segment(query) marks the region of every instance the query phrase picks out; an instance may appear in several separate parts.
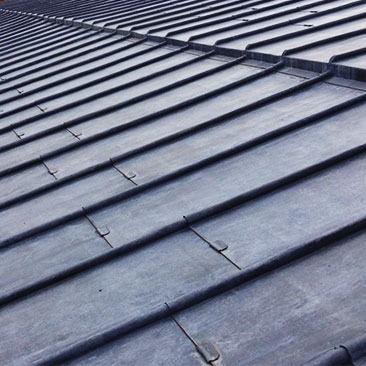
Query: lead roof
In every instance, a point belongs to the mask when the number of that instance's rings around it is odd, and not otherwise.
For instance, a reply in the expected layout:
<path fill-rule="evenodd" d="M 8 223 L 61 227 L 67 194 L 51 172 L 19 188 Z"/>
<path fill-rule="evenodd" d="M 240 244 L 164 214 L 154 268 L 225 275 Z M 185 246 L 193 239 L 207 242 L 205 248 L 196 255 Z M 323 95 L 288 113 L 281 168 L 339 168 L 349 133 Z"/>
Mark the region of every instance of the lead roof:
<path fill-rule="evenodd" d="M 4 365 L 307 365 L 364 364 L 366 358 L 365 309 L 366 140 L 365 111 L 365 1 L 263 0 L 204 1 L 122 0 L 96 1 L 9 0 L 0 4 L 0 363 Z"/>

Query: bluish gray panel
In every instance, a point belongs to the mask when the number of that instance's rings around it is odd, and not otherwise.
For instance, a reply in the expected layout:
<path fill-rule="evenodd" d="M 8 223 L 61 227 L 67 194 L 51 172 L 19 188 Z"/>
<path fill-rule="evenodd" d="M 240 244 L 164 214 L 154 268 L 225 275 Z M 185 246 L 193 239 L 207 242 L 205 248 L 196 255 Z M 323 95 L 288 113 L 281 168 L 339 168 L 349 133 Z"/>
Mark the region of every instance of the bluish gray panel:
<path fill-rule="evenodd" d="M 260 147 L 219 162 L 188 175 L 159 186 L 92 214 L 96 221 L 103 225 L 108 225 L 111 231 L 108 237 L 114 245 L 120 245 L 147 234 L 186 216 L 259 187 L 320 162 L 365 142 L 363 137 L 357 129 L 351 139 L 344 134 L 345 140 L 342 142 L 338 140 L 336 145 L 322 144 L 322 138 L 318 146 L 309 145 L 307 140 L 301 136 L 288 139 L 289 145 L 273 142 L 268 144 L 268 149 Z M 362 194 L 360 190 L 364 188 L 362 183 L 365 166 L 362 160 L 354 162 L 355 168 L 350 167 L 350 176 L 343 177 L 345 168 L 339 171 L 340 176 L 334 175 L 339 179 L 349 179 L 348 184 L 354 179 L 356 197 L 351 198 L 354 206 L 349 207 L 351 215 L 359 216 L 362 211 Z M 345 194 L 351 201 L 350 191 L 346 189 L 339 194 Z M 339 200 L 337 210 L 347 210 Z M 257 153 L 264 154 L 260 158 Z M 300 207 L 304 202 L 299 202 Z"/>
<path fill-rule="evenodd" d="M 77 74 L 77 71 L 71 72 L 58 73 L 52 77 L 46 79 L 46 80 L 30 82 L 30 78 L 38 78 L 60 69 L 61 68 L 71 67 L 74 65 L 78 65 L 80 62 L 99 55 L 105 53 L 115 50 L 128 43 L 124 43 L 123 41 L 117 42 L 112 42 L 116 40 L 112 37 L 108 38 L 95 36 L 95 42 L 91 45 L 77 47 L 77 50 L 71 51 L 64 55 L 64 57 L 58 59 L 59 63 L 56 65 L 50 66 L 53 60 L 48 60 L 29 67 L 30 68 L 22 68 L 13 74 L 12 75 L 16 79 L 5 85 L 16 85 L 26 83 L 27 85 L 21 87 L 25 91 L 29 91 L 38 87 L 42 86 L 66 76 L 69 75 Z M 104 63 L 102 60 L 87 63 L 88 66 L 78 70 L 87 70 L 92 67 Z M 107 56 L 103 58 L 106 62 L 119 56 Z M 87 59 L 85 55 L 79 56 L 77 55 L 83 51 L 87 51 Z M 28 75 L 22 76 L 27 70 L 31 73 L 31 77 Z M 40 70 L 38 68 L 39 65 L 45 67 Z M 103 48 L 92 51 L 99 46 Z M 70 56 L 71 59 L 66 58 Z"/>
<path fill-rule="evenodd" d="M 2 211 L 2 219 L 5 225 L 0 228 L 0 237 L 5 238 L 28 229 L 41 225 L 47 222 L 68 214 L 83 207 L 107 198 L 133 187 L 133 184 L 114 168 L 110 168 L 102 171 L 98 174 L 87 176 L 54 189 L 53 191 L 23 202 Z M 49 170 L 54 170 L 51 165 Z M 19 216 L 23 218 L 18 220 Z"/>
<path fill-rule="evenodd" d="M 44 165 L 40 163 L 40 164 L 33 166 L 28 169 L 15 172 L 15 173 L 0 179 L 0 202 L 2 202 L 15 198 L 20 195 L 35 189 L 38 187 L 55 181 L 55 180 Z"/>
<path fill-rule="evenodd" d="M 22 60 L 22 58 L 14 58 L 13 60 L 9 60 L 12 62 L 11 65 L 2 67 L 3 72 L 6 77 L 14 76 L 13 75 L 13 73 L 9 71 L 16 67 L 18 68 L 26 66 L 31 62 L 35 62 L 39 61 L 41 62 L 46 56 L 48 60 L 49 59 L 58 54 L 61 50 L 65 52 L 70 48 L 72 48 L 76 46 L 82 46 L 85 42 L 85 40 L 81 39 L 83 40 L 78 40 L 69 45 L 62 47 L 60 47 L 60 49 L 53 50 L 40 55 L 36 53 L 34 56 L 30 55 L 30 59 Z M 5 63 L 8 64 L 8 62 Z"/>
<path fill-rule="evenodd" d="M 60 28 L 68 31 L 66 34 L 60 33 L 53 34 L 52 41 L 51 43 L 48 39 L 43 41 L 41 37 L 35 37 L 35 39 L 31 37 L 27 38 L 27 45 L 32 45 L 27 47 L 22 46 L 22 52 L 19 52 L 18 47 L 21 47 L 21 42 L 12 42 L 11 47 L 11 52 L 7 52 L 2 56 L 4 56 L 3 63 L 7 64 L 9 61 L 13 61 L 15 63 L 19 60 L 26 57 L 28 58 L 36 56 L 40 54 L 51 55 L 55 52 L 55 44 L 59 43 L 60 48 L 72 42 L 76 43 L 81 40 L 83 40 L 91 35 L 82 30 L 74 30 L 74 32 L 70 33 L 70 29 L 64 28 Z M 44 32 L 41 36 L 47 36 L 49 32 Z M 37 41 L 37 47 L 33 44 L 36 39 Z M 55 29 L 51 28 L 52 33 L 55 33 Z M 2 51 L 0 48 L 0 52 Z"/>
<path fill-rule="evenodd" d="M 196 104 L 192 106 L 152 121 L 151 123 L 145 124 L 84 146 L 49 160 L 53 165 L 57 167 L 61 175 L 68 175 L 88 166 L 127 152 L 132 149 L 140 147 L 171 134 L 199 124 L 244 105 L 276 90 L 269 87 L 267 82 L 272 77 L 266 77 L 263 81 L 259 80 L 248 85 Z M 221 127 L 213 128 L 213 134 L 220 138 L 220 134 L 216 130 L 227 132 L 231 137 L 222 138 L 216 147 L 220 148 L 221 144 L 231 143 L 232 138 L 239 139 L 243 142 L 302 118 L 333 106 L 361 93 L 347 88 L 337 87 L 322 83 L 262 107 L 242 116 L 237 116 Z M 256 94 L 249 92 L 256 85 Z M 280 85 L 273 83 L 274 88 L 278 88 Z M 257 72 L 254 68 L 252 72 Z"/>
<path fill-rule="evenodd" d="M 362 68 L 364 68 L 366 64 L 366 52 L 353 56 L 349 57 L 341 61 L 341 64 L 353 67 Z"/>
<path fill-rule="evenodd" d="M 183 232 L 101 266 L 92 271 L 76 277 L 2 309 L 0 313 L 2 325 L 0 331 L 1 337 L 0 360 L 16 360 L 47 348 L 58 348 L 75 341 L 87 334 L 95 332 L 117 322 L 126 321 L 147 313 L 158 306 L 163 306 L 165 302 L 211 283 L 234 273 L 238 270 L 191 232 Z"/>
<path fill-rule="evenodd" d="M 310 103 L 312 107 L 311 113 L 316 112 L 316 100 L 323 91 L 331 89 L 325 85 L 311 88 L 307 93 L 299 93 L 297 100 L 308 97 L 307 102 L 295 106 L 295 96 L 291 97 L 291 107 L 288 106 L 289 98 L 271 106 L 266 106 L 260 114 L 261 126 L 258 125 L 258 120 L 254 119 L 256 113 L 250 113 L 241 118 L 237 118 L 211 129 L 153 150 L 134 158 L 115 164 L 124 171 L 131 171 L 135 173 L 134 182 L 141 184 L 170 172 L 206 158 L 250 140 L 258 134 L 259 130 L 271 126 L 272 130 L 275 129 L 275 123 L 281 124 L 285 123 L 286 114 L 291 116 L 292 122 L 297 117 L 310 112 L 308 108 Z M 248 174 L 252 166 L 261 171 L 267 168 L 261 162 L 266 165 L 274 156 L 277 161 L 286 166 L 288 158 L 293 159 L 297 148 L 301 149 L 298 153 L 310 166 L 312 162 L 311 157 L 315 157 L 316 152 L 331 150 L 329 156 L 335 155 L 335 149 L 347 149 L 354 145 L 361 144 L 364 139 L 360 136 L 359 131 L 366 133 L 366 128 L 362 120 L 362 116 L 366 109 L 361 106 L 329 118 L 288 136 L 280 138 L 273 142 L 250 151 L 246 155 L 249 159 L 246 165 Z M 285 113 L 274 108 L 280 108 L 286 105 Z M 330 103 L 336 103 L 329 93 Z M 326 103 L 323 99 L 320 106 L 324 108 Z M 311 146 L 311 149 L 307 155 L 306 146 Z M 274 120 L 280 116 L 280 121 Z M 241 156 L 237 159 L 243 161 Z M 276 153 L 271 150 L 276 148 Z M 290 140 L 294 141 L 287 145 Z M 347 127 L 344 126 L 347 120 Z M 277 116 L 272 112 L 277 112 Z M 276 147 L 281 147 L 278 151 Z M 280 154 L 280 150 L 284 152 Z"/>
<path fill-rule="evenodd" d="M 282 12 L 293 9 L 296 10 L 296 4 L 284 5 L 280 6 L 283 1 L 273 1 L 267 2 L 267 0 L 264 4 L 258 5 L 252 8 L 252 10 L 262 9 L 262 11 L 251 14 L 251 9 L 246 9 L 233 14 L 237 19 L 231 20 L 229 16 L 225 22 L 201 22 L 202 24 L 198 29 L 192 30 L 188 26 L 184 32 L 178 31 L 178 34 L 174 35 L 175 38 L 187 41 L 191 37 L 196 37 L 205 44 L 213 44 L 220 39 L 235 35 L 235 34 L 246 31 L 247 27 L 245 23 L 250 19 L 269 17 L 271 18 L 269 21 L 265 19 L 265 25 L 275 24 L 279 22 L 294 18 L 293 14 L 282 16 Z M 309 0 L 311 1 L 304 1 L 298 2 L 298 6 L 316 3 L 316 1 Z M 279 5 L 276 8 L 264 11 L 263 8 L 274 6 L 272 5 Z M 254 25 L 254 29 L 260 29 L 262 24 L 260 23 Z"/>
<path fill-rule="evenodd" d="M 19 139 L 16 134 L 12 131 L 5 133 L 0 135 L 0 146 L 6 145 L 14 142 L 18 140 Z"/>
<path fill-rule="evenodd" d="M 185 100 L 207 92 L 237 80 L 245 76 L 245 71 L 237 66 L 214 74 L 167 92 L 130 105 L 99 117 L 91 118 L 81 126 L 78 126 L 78 130 L 85 136 L 90 135 L 129 121 L 174 105 Z M 59 112 L 50 119 L 36 121 L 22 127 L 21 131 L 28 134 L 32 134 L 53 126 L 59 125 L 67 121 L 98 110 L 103 106 L 108 106 L 113 105 L 119 102 L 128 100 L 129 90 L 118 93 L 112 98 L 108 96 L 104 98 L 103 104 L 91 102 L 80 105 L 71 109 Z M 198 73 L 205 70 L 218 66 L 217 62 L 199 62 L 185 75 L 181 73 L 177 73 L 178 80 Z M 136 88 L 143 88 L 139 84 Z M 157 84 L 154 89 L 160 88 Z"/>
<path fill-rule="evenodd" d="M 165 68 L 170 67 L 193 58 L 194 56 L 186 53 L 146 66 L 140 68 L 134 72 L 132 71 L 118 77 L 112 78 L 106 81 L 97 83 L 97 79 L 122 70 L 161 55 L 168 54 L 173 50 L 168 48 L 161 48 L 117 64 L 89 74 L 75 78 L 71 80 L 63 82 L 62 85 L 65 89 L 71 89 L 92 81 L 94 82 L 92 86 L 87 86 L 80 91 L 68 94 L 64 96 L 53 97 L 58 101 L 46 101 L 42 103 L 50 111 L 55 107 L 60 106 L 85 97 L 119 86 L 147 75 Z M 7 111 L 45 98 L 49 99 L 60 91 L 60 85 L 52 86 L 17 99 L 11 102 L 2 104 L 2 108 Z M 80 72 L 84 69 L 90 69 L 92 65 L 89 64 L 83 68 L 78 68 L 74 71 Z M 133 48 L 135 52 L 146 48 L 140 47 Z M 10 118 L 19 119 L 17 113 Z M 122 51 L 120 57 L 122 58 L 124 54 Z M 107 60 L 103 59 L 104 64 Z M 70 76 L 68 72 L 67 77 Z"/>
<path fill-rule="evenodd" d="M 199 339 L 203 338 L 215 344 L 222 356 L 215 365 L 234 365 L 241 364 L 250 365 L 287 364 L 302 365 L 318 353 L 347 341 L 364 333 L 365 316 L 363 310 L 366 304 L 365 290 L 364 255 L 365 232 L 350 239 L 341 241 L 333 248 L 316 254 L 234 290 L 178 315 L 178 319 L 185 327 L 192 337 Z"/>
<path fill-rule="evenodd" d="M 145 76 L 154 73 L 195 58 L 198 56 L 188 55 L 181 55 L 180 54 L 171 58 L 145 68 L 139 69 L 133 72 L 118 76 L 110 80 L 84 88 L 80 91 L 68 94 L 62 97 L 55 98 L 45 103 L 50 111 L 63 106 L 73 101 L 91 96 L 99 92 L 106 91 Z M 174 82 L 219 65 L 217 61 L 207 59 L 168 73 L 143 83 L 142 82 L 132 87 L 106 96 L 98 98 L 98 103 L 101 103 L 105 107 L 124 101 L 151 90 L 168 85 Z M 161 48 L 148 53 L 139 57 L 134 58 L 122 63 L 113 70 L 103 70 L 105 76 L 108 72 L 122 70 L 153 58 L 167 54 L 172 50 Z M 93 111 L 94 102 L 88 106 L 89 112 Z M 97 78 L 100 75 L 92 75 Z M 77 112 L 72 113 L 77 114 Z"/>
<path fill-rule="evenodd" d="M 321 13 L 315 17 L 304 20 L 296 19 L 312 13 L 297 13 L 268 20 L 263 21 L 234 30 L 229 31 L 217 34 L 217 39 L 221 39 L 234 36 L 261 29 L 262 28 L 286 21 L 292 20 L 292 24 L 287 24 L 274 29 L 260 32 L 224 42 L 222 44 L 226 47 L 244 49 L 247 45 L 276 37 L 282 36 L 303 30 L 310 29 L 315 26 L 319 26 L 343 18 L 353 16 L 358 14 L 363 10 L 363 6 L 357 6 L 346 9 L 342 9 L 329 14 L 320 15 Z M 306 10 L 308 11 L 319 12 L 327 10 L 339 6 L 341 6 L 346 2 L 342 1 L 333 1 L 330 3 L 325 4 L 321 7 L 317 6 Z M 204 39 L 200 38 L 200 42 L 204 42 Z"/>
<path fill-rule="evenodd" d="M 280 55 L 286 50 L 301 46 L 322 40 L 332 37 L 338 36 L 355 30 L 364 29 L 365 19 L 359 19 L 353 21 L 331 27 L 314 32 L 286 39 L 266 45 L 252 48 L 256 51 L 273 54 Z"/>
<path fill-rule="evenodd" d="M 85 137 L 102 131 L 108 126 L 110 128 L 118 124 L 122 124 L 134 120 L 162 109 L 168 108 L 184 101 L 207 93 L 261 71 L 261 70 L 251 68 L 240 65 L 236 65 L 227 69 L 162 94 L 152 97 L 134 105 L 128 106 L 104 116 L 95 118 L 76 126 L 82 131 Z M 301 79 L 274 74 L 272 80 L 270 76 L 260 78 L 240 88 L 231 89 L 228 93 L 221 93 L 216 95 L 210 100 L 212 103 L 210 109 L 198 107 L 200 111 L 197 117 L 202 121 L 206 120 L 214 114 L 222 113 L 226 111 L 235 109 L 233 104 L 242 98 L 248 103 L 253 102 L 263 97 L 292 86 L 302 81 Z M 258 93 L 251 93 L 248 91 L 258 85 Z M 189 114 L 194 115 L 196 110 L 191 109 Z M 234 101 L 234 96 L 239 99 Z M 218 100 L 222 103 L 218 105 Z M 189 121 L 189 117 L 185 119 Z"/>
<path fill-rule="evenodd" d="M 224 252 L 243 268 L 285 250 L 317 238 L 323 233 L 344 225 L 365 215 L 363 194 L 365 167 L 365 159 L 360 159 L 334 170 L 292 188 L 247 204 L 242 207 L 194 227 L 211 241 L 222 240 L 227 244 L 229 248 Z"/>
<path fill-rule="evenodd" d="M 47 56 L 46 60 L 40 61 L 39 59 L 38 61 L 36 65 L 32 64 L 27 65 L 25 60 L 23 67 L 20 68 L 22 69 L 16 69 L 12 67 L 8 67 L 8 68 L 4 70 L 4 76 L 8 78 L 13 78 L 23 74 L 28 71 L 28 72 L 32 71 L 35 67 L 39 68 L 41 66 L 47 67 L 47 65 L 53 60 L 48 57 Z M 83 50 L 83 46 L 85 43 L 85 41 L 80 41 L 78 45 L 78 51 Z M 105 37 L 96 34 L 95 39 L 101 38 L 101 39 Z M 101 41 L 107 43 L 106 39 Z M 69 48 L 71 48 L 76 45 L 74 44 L 73 46 L 69 46 Z M 34 77 L 38 74 L 34 73 L 33 75 Z M 29 61 L 35 61 L 35 59 L 33 59 Z M 62 52 L 62 49 L 58 50 Z M 18 63 L 16 66 L 20 66 Z M 41 57 L 38 58 L 40 59 Z"/>
<path fill-rule="evenodd" d="M 82 357 L 68 363 L 71 366 L 102 366 L 107 364 L 113 366 L 149 365 L 200 366 L 208 365 L 199 354 L 194 346 L 172 320 L 168 320 L 160 322 L 155 325 L 142 330 L 135 333 L 130 336 L 117 341 Z"/>
<path fill-rule="evenodd" d="M 63 365 L 213 365 L 301 365 L 319 355 L 327 365 L 338 355 L 337 363 L 361 365 L 364 360 L 365 330 L 364 252 L 366 201 L 365 93 L 362 32 L 365 0 L 163 0 L 97 1 L 6 0 L 0 7 L 0 365 L 18 366 Z"/>
<path fill-rule="evenodd" d="M 183 18 L 175 19 L 175 17 L 165 18 L 163 22 L 161 20 L 153 24 L 149 23 L 143 24 L 138 26 L 138 31 L 142 33 L 152 32 L 155 35 L 165 36 L 169 31 L 183 27 L 182 20 L 186 24 L 196 24 L 205 21 L 201 19 L 206 19 L 209 21 L 218 20 L 228 16 L 229 13 L 232 16 L 238 13 L 243 12 L 242 8 L 245 6 L 250 7 L 250 3 L 256 3 L 255 1 L 250 2 L 244 2 L 243 4 L 235 2 L 234 6 L 232 2 L 224 2 L 220 3 L 220 9 L 211 6 L 206 8 L 204 12 L 200 10 L 199 14 L 187 16 Z M 165 29 L 156 30 L 161 28 Z M 226 7 L 222 7 L 223 4 Z"/>
<path fill-rule="evenodd" d="M 18 164 L 25 160 L 27 160 L 31 157 L 32 158 L 38 158 L 40 155 L 52 150 L 56 149 L 64 145 L 73 143 L 78 140 L 69 132 L 64 129 L 63 131 L 59 131 L 46 139 L 41 139 L 37 141 L 37 144 L 26 144 L 19 146 L 15 149 L 5 151 L 1 153 L 0 164 L 0 169 L 2 170 Z M 21 131 L 17 131 L 18 135 L 22 135 Z"/>
<path fill-rule="evenodd" d="M 331 61 L 332 56 L 339 54 L 346 53 L 355 50 L 360 49 L 366 45 L 366 27 L 365 29 L 365 34 L 336 41 L 317 46 L 310 49 L 293 53 L 293 57 L 299 58 L 303 58 L 311 60 L 323 62 L 327 62 Z M 362 65 L 366 67 L 366 62 Z M 364 21 L 366 24 L 366 17 Z"/>
<path fill-rule="evenodd" d="M 111 249 L 86 218 L 83 218 L 55 230 L 26 240 L 14 246 L 0 251 L 0 285 L 2 294 L 16 290 L 28 284 L 50 275 L 93 256 L 100 254 Z"/>

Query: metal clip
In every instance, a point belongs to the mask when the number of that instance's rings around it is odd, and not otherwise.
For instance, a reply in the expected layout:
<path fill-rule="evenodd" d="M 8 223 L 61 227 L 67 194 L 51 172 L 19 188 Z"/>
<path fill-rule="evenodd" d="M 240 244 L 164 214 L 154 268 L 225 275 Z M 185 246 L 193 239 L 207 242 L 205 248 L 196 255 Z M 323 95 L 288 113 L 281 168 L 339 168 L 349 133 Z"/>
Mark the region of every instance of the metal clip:
<path fill-rule="evenodd" d="M 80 140 L 80 136 L 82 136 L 82 133 L 80 132 L 75 132 L 70 129 L 66 127 L 65 127 L 68 132 L 73 136 L 79 140 Z"/>
<path fill-rule="evenodd" d="M 228 247 L 227 243 L 226 243 L 222 240 L 215 240 L 214 242 L 210 242 L 210 244 L 213 248 L 219 252 L 221 252 L 227 249 Z"/>
<path fill-rule="evenodd" d="M 137 174 L 131 171 L 130 171 L 126 173 L 120 168 L 116 165 L 113 159 L 114 158 L 110 158 L 110 161 L 112 165 L 119 173 L 123 175 L 123 177 L 130 181 L 133 184 L 137 186 L 138 184 L 132 179 L 134 178 L 138 175 Z"/>
<path fill-rule="evenodd" d="M 136 177 L 136 174 L 134 172 L 130 171 L 126 173 L 123 174 L 125 175 L 127 179 L 131 179 Z"/>
<path fill-rule="evenodd" d="M 211 342 L 205 341 L 204 342 L 200 342 L 196 344 L 196 348 L 197 350 L 205 360 L 208 363 L 218 360 L 220 358 L 220 354 L 216 348 Z"/>
<path fill-rule="evenodd" d="M 217 240 L 213 242 L 211 241 L 202 234 L 195 229 L 189 222 L 188 218 L 185 216 L 183 216 L 184 220 L 186 221 L 187 225 L 191 231 L 192 231 L 199 237 L 204 241 L 212 248 L 220 253 L 228 248 L 228 245 L 222 240 Z"/>
<path fill-rule="evenodd" d="M 47 107 L 43 107 L 37 104 L 37 106 L 41 111 L 42 112 L 46 112 L 47 111 Z"/>
<path fill-rule="evenodd" d="M 58 172 L 58 170 L 54 168 L 49 167 L 47 163 L 45 161 L 42 156 L 39 156 L 40 160 L 47 170 L 50 175 L 52 175 L 57 181 L 57 177 L 56 175 Z"/>
<path fill-rule="evenodd" d="M 98 234 L 102 237 L 104 238 L 106 235 L 110 234 L 110 230 L 109 229 L 106 225 L 100 226 L 88 215 L 85 208 L 83 206 L 82 209 L 84 212 L 84 214 L 87 219 L 95 229 Z"/>
<path fill-rule="evenodd" d="M 103 237 L 109 234 L 110 232 L 109 228 L 106 226 L 99 226 L 95 228 L 97 229 L 96 230 L 101 237 Z"/>

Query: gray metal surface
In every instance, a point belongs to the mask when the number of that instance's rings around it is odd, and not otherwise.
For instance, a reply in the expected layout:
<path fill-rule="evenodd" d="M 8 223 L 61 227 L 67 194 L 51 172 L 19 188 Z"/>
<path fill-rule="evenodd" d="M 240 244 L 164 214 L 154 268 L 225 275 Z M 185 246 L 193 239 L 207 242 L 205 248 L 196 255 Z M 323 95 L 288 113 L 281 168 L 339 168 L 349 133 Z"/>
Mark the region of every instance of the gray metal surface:
<path fill-rule="evenodd" d="M 365 274 L 366 200 L 366 119 L 365 0 L 227 0 L 38 1 L 8 0 L 0 4 L 0 365 L 231 365 L 364 365 L 366 358 Z"/>

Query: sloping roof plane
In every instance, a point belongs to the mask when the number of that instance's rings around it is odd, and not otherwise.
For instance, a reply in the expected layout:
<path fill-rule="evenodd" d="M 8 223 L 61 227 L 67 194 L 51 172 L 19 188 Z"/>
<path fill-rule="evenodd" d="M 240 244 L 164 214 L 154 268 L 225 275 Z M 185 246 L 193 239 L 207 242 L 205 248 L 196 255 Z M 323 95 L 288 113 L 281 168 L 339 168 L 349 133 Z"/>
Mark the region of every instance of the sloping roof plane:
<path fill-rule="evenodd" d="M 119 0 L 97 1 L 6 0 L 0 8 L 0 364 L 13 366 L 44 365 L 137 365 L 222 365 L 364 365 L 366 361 L 366 273 L 364 268 L 366 237 L 366 93 L 365 0 Z"/>

